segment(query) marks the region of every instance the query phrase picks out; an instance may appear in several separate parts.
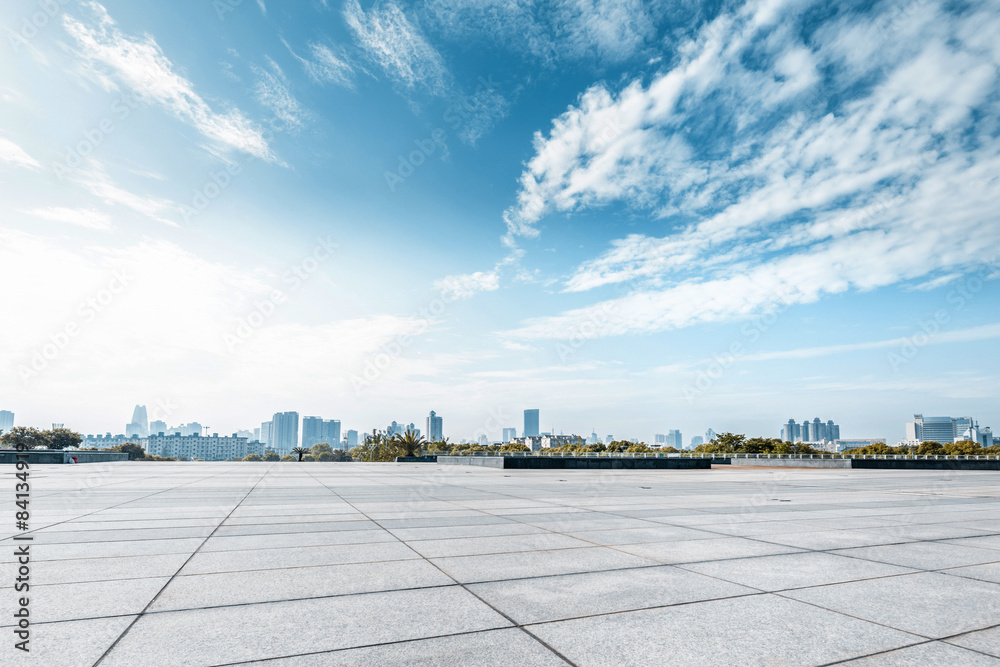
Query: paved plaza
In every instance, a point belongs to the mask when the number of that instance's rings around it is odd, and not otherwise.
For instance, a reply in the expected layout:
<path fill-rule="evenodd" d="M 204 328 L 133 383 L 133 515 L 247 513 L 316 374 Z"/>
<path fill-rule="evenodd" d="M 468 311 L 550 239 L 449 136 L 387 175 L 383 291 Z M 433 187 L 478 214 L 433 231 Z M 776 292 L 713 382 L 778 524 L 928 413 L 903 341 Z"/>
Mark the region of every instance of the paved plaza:
<path fill-rule="evenodd" d="M 33 466 L 31 480 L 31 654 L 13 650 L 13 515 L 3 524 L 2 665 L 135 667 L 141 665 L 484 665 L 966 665 L 1000 665 L 1000 473 L 740 468 L 648 471 L 512 471 L 429 464 L 223 463 L 133 463 Z M 13 499 L 13 465 L 1 469 L 6 497 Z"/>

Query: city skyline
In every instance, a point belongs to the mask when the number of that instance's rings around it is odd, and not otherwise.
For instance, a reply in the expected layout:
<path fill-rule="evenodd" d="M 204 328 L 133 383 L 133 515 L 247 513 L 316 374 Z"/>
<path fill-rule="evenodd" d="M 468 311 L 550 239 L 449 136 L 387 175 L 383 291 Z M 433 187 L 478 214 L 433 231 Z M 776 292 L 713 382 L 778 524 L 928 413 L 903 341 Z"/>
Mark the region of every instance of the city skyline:
<path fill-rule="evenodd" d="M 153 421 L 202 424 L 225 434 L 260 423 L 285 405 L 312 416 L 336 411 L 345 424 L 423 423 L 426 403 L 448 417 L 451 434 L 520 425 L 523 406 L 544 405 L 543 427 L 646 439 L 666 429 L 770 434 L 791 415 L 841 415 L 846 436 L 902 438 L 901 425 L 911 414 L 969 414 L 996 425 L 1000 286 L 999 171 L 1000 55 L 987 36 L 1000 32 L 1000 17 L 990 3 L 880 2 L 848 7 L 784 0 L 686 6 L 637 3 L 622 11 L 530 10 L 518 3 L 454 6 L 448 2 L 309 3 L 293 11 L 259 2 L 159 5 L 148 0 L 50 3 L 15 0 L 0 7 L 7 56 L 0 59 L 0 266 L 5 312 L 31 315 L 0 329 L 0 397 L 27 424 L 67 423 L 86 433 L 123 428 L 120 407 L 141 398 Z"/>

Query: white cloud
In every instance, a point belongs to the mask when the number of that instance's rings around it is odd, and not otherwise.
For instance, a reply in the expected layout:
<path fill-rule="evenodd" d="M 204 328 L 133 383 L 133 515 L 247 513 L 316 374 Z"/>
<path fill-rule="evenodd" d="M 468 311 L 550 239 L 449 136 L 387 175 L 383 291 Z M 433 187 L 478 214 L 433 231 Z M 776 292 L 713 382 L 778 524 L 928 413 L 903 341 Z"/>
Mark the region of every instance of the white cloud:
<path fill-rule="evenodd" d="M 439 53 L 429 42 L 418 26 L 412 22 L 398 5 L 389 2 L 372 7 L 368 12 L 364 11 L 357 0 L 347 0 L 344 9 L 344 17 L 356 40 L 367 56 L 391 78 L 408 89 L 424 88 L 435 94 L 444 94 L 450 86 L 451 77 Z"/>
<path fill-rule="evenodd" d="M 172 227 L 178 227 L 177 223 L 170 215 L 179 216 L 185 210 L 177 202 L 157 197 L 138 195 L 123 188 L 107 173 L 102 165 L 97 160 L 88 160 L 87 165 L 70 174 L 67 178 L 82 187 L 107 204 L 126 207 L 140 214 Z"/>
<path fill-rule="evenodd" d="M 320 43 L 310 43 L 308 47 L 312 60 L 308 59 L 297 54 L 286 41 L 282 40 L 288 50 L 303 67 L 309 76 L 315 81 L 322 84 L 329 83 L 350 88 L 354 87 L 354 69 L 342 49 L 336 49 Z"/>
<path fill-rule="evenodd" d="M 976 123 L 1000 123 L 1000 114 L 986 101 L 999 93 L 1000 49 L 964 37 L 979 29 L 1000 30 L 1000 18 L 975 9 L 959 17 L 932 3 L 923 4 L 896 35 L 877 33 L 869 16 L 848 15 L 804 45 L 795 28 L 799 7 L 751 3 L 735 15 L 720 17 L 681 50 L 686 55 L 674 68 L 646 84 L 636 81 L 615 94 L 603 85 L 591 88 L 543 134 L 535 135 L 535 154 L 522 175 L 517 205 L 507 211 L 508 240 L 538 235 L 537 222 L 552 211 L 575 211 L 621 202 L 673 230 L 661 237 L 638 233 L 613 242 L 609 251 L 579 266 L 565 283 L 569 292 L 618 284 L 626 293 L 589 307 L 525 323 L 514 334 L 531 338 L 567 337 L 587 325 L 595 336 L 650 332 L 748 316 L 779 303 L 805 303 L 848 290 L 868 290 L 941 272 L 962 273 L 1000 245 L 1000 228 L 992 222 L 1000 201 L 1000 141 L 976 130 Z M 843 65 L 857 43 L 878 42 L 881 48 L 848 67 Z M 770 65 L 748 70 L 743 63 L 752 44 L 755 58 Z M 832 73 L 830 87 L 818 91 L 820 68 Z M 595 329 L 594 317 L 607 320 Z"/>
<path fill-rule="evenodd" d="M 110 219 L 105 213 L 92 209 L 78 209 L 62 207 L 44 207 L 23 211 L 29 215 L 48 220 L 67 223 L 98 231 L 109 231 L 113 229 Z"/>
<path fill-rule="evenodd" d="M 251 64 L 251 69 L 255 76 L 256 80 L 253 92 L 258 101 L 273 112 L 276 118 L 284 122 L 290 127 L 296 127 L 302 124 L 303 111 L 299 103 L 289 90 L 286 78 L 278 65 L 272 59 L 267 58 L 269 71 L 255 64 Z"/>
<path fill-rule="evenodd" d="M 467 299 L 482 291 L 496 291 L 499 287 L 499 275 L 497 271 L 489 272 L 476 272 L 468 274 L 457 274 L 448 276 L 434 282 L 434 287 L 451 298 L 462 299 Z"/>
<path fill-rule="evenodd" d="M 42 169 L 42 165 L 24 151 L 19 145 L 8 139 L 0 137 L 0 161 L 20 167 L 31 169 Z"/>
<path fill-rule="evenodd" d="M 85 60 L 93 75 L 107 82 L 109 74 L 147 101 L 157 103 L 183 122 L 190 124 L 213 143 L 269 160 L 274 159 L 260 129 L 236 109 L 217 114 L 195 91 L 193 84 L 175 71 L 175 67 L 150 34 L 136 39 L 121 33 L 103 6 L 94 1 L 86 4 L 93 15 L 92 25 L 88 25 L 67 15 L 63 18 L 66 30 L 77 41 L 81 57 Z"/>

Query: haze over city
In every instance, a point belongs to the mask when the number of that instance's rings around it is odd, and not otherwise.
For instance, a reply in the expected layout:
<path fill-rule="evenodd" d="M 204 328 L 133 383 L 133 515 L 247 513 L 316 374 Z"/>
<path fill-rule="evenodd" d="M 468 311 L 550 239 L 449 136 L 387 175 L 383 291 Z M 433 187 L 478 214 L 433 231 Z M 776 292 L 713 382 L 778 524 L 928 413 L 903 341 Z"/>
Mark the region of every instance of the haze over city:
<path fill-rule="evenodd" d="M 279 410 L 335 418 L 358 430 L 423 420 L 431 408 L 445 417 L 447 436 L 467 438 L 490 422 L 518 427 L 523 409 L 540 407 L 543 430 L 644 439 L 675 428 L 690 436 L 710 429 L 776 437 L 788 418 L 834 418 L 846 437 L 901 439 L 914 414 L 966 416 L 997 424 L 1000 191 L 998 15 L 990 3 L 886 2 L 841 9 L 798 2 L 631 4 L 578 14 L 557 2 L 528 12 L 518 4 L 315 2 L 293 8 L 266 1 L 174 4 L 109 2 L 4 3 L 0 15 L 7 36 L 0 64 L 0 267 L 6 320 L 0 331 L 0 408 L 14 411 L 21 425 L 63 424 L 82 433 L 119 432 L 137 402 L 169 424 L 198 421 L 223 434 L 254 427 Z"/>

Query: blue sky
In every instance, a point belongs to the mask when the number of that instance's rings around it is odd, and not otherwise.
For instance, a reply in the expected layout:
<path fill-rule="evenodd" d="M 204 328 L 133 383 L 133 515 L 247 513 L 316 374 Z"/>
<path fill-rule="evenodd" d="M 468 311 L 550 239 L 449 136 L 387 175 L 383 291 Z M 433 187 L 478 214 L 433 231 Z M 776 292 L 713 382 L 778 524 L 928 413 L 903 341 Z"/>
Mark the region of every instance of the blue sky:
<path fill-rule="evenodd" d="M 121 431 L 136 402 L 171 424 L 197 420 L 222 433 L 250 427 L 284 409 L 336 419 L 357 430 L 422 419 L 434 408 L 454 440 L 521 425 L 521 410 L 538 406 L 545 430 L 644 438 L 678 427 L 687 440 L 709 428 L 775 436 L 788 417 L 834 419 L 845 437 L 901 438 L 912 413 L 966 415 L 997 426 L 1000 211 L 1000 13 L 988 2 L 942 3 L 925 0 L 831 5 L 790 0 L 732 3 L 476 1 L 366 2 L 36 2 L 16 0 L 0 8 L 5 37 L 0 53 L 0 265 L 6 308 L 0 335 L 0 403 L 26 425 L 60 422 L 84 432 Z"/>

